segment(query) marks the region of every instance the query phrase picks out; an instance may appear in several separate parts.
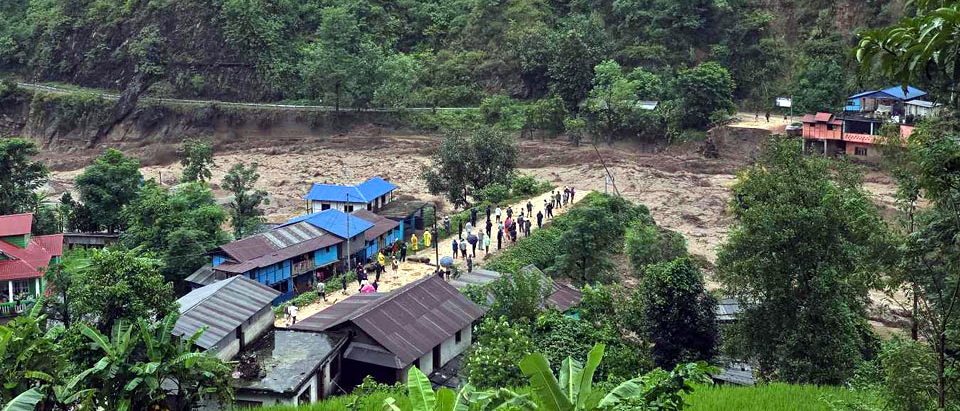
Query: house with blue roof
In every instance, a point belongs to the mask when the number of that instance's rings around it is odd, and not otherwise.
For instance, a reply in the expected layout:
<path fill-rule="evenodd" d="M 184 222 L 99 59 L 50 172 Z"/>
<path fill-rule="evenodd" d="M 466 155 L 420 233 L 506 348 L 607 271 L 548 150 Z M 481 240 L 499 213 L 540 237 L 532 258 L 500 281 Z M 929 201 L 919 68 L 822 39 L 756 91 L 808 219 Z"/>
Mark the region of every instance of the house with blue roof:
<path fill-rule="evenodd" d="M 853 113 L 874 113 L 887 116 L 904 114 L 903 103 L 919 99 L 928 93 L 909 85 L 905 88 L 901 86 L 892 86 L 882 89 L 862 92 L 849 97 L 843 111 Z"/>
<path fill-rule="evenodd" d="M 304 198 L 308 203 L 308 209 L 312 212 L 318 212 L 329 209 L 339 210 L 348 213 L 358 210 L 364 209 L 375 212 L 379 210 L 394 199 L 393 193 L 398 187 L 378 176 L 376 176 L 356 185 L 343 185 L 314 183 Z"/>
<path fill-rule="evenodd" d="M 331 209 L 296 217 L 273 229 L 220 246 L 210 253 L 213 275 L 207 277 L 214 279 L 242 275 L 281 292 L 272 302 L 276 305 L 288 300 L 301 293 L 312 290 L 316 280 L 321 280 L 336 274 L 350 257 L 364 257 L 367 243 L 366 232 L 375 227 L 373 223 L 337 210 Z"/>
<path fill-rule="evenodd" d="M 372 250 L 381 248 L 386 244 L 396 240 L 405 240 L 415 233 L 424 231 L 424 208 L 429 204 L 407 195 L 399 195 L 396 191 L 398 187 L 377 175 L 357 185 L 342 185 L 314 183 L 304 198 L 311 213 L 321 212 L 327 210 L 337 210 L 349 213 L 365 210 L 398 223 L 395 231 L 392 227 L 383 235 L 372 236 L 366 248 Z M 379 218 L 367 220 L 381 221 L 381 225 L 385 224 Z"/>

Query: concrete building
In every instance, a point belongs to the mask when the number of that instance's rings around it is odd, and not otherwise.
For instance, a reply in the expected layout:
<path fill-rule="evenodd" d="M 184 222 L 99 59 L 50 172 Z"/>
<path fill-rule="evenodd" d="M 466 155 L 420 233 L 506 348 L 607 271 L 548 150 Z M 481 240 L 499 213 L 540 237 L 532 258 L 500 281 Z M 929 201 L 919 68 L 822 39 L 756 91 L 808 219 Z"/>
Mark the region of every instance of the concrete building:
<path fill-rule="evenodd" d="M 899 129 L 900 137 L 905 141 L 915 128 L 911 125 L 895 123 L 884 119 L 852 114 L 845 114 L 841 116 L 823 112 L 814 114 L 807 114 L 802 118 L 803 125 L 804 151 L 808 154 L 820 154 L 832 156 L 843 155 L 875 162 L 880 159 L 881 153 L 876 144 L 883 128 L 888 127 Z"/>
<path fill-rule="evenodd" d="M 484 313 L 484 308 L 473 303 L 452 286 L 436 276 L 430 275 L 387 293 L 357 294 L 314 315 L 297 322 L 291 329 L 311 332 L 345 334 L 350 341 L 344 346 L 342 387 L 356 386 L 366 374 L 383 383 L 403 382 L 410 367 L 415 366 L 428 375 L 464 352 L 471 344 L 471 324 Z"/>
<path fill-rule="evenodd" d="M 195 343 L 200 347 L 215 353 L 220 359 L 229 360 L 272 328 L 275 319 L 271 302 L 281 293 L 273 289 L 243 276 L 235 276 L 194 290 L 178 299 L 180 315 L 172 334 L 181 336 L 190 337 L 203 327 L 208 328 Z"/>
<path fill-rule="evenodd" d="M 235 391 L 236 405 L 240 407 L 253 407 L 282 404 L 295 406 L 312 403 L 324 398 L 339 390 L 339 380 L 344 368 L 342 362 L 341 353 L 347 340 L 343 335 L 332 333 L 315 333 L 279 329 L 271 331 L 263 337 L 244 349 L 236 358 L 238 364 L 235 370 L 235 378 L 231 383 Z"/>
<path fill-rule="evenodd" d="M 25 309 L 24 301 L 31 303 L 44 292 L 43 270 L 51 264 L 59 262 L 62 255 L 63 245 L 63 235 L 32 236 L 31 232 L 33 215 L 29 213 L 12 215 L 0 216 L 0 317 L 12 316 Z"/>
<path fill-rule="evenodd" d="M 371 178 L 360 184 L 350 186 L 331 184 L 314 183 L 304 198 L 308 203 L 308 209 L 315 213 L 324 210 L 333 209 L 349 213 L 362 209 L 375 212 L 393 200 L 393 193 L 398 187 L 377 176 Z"/>

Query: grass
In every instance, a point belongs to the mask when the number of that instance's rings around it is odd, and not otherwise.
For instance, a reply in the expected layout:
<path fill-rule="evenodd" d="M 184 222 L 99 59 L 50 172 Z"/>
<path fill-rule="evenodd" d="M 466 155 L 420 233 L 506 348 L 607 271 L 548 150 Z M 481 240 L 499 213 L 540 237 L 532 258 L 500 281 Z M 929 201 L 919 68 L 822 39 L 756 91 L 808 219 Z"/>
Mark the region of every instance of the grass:
<path fill-rule="evenodd" d="M 870 401 L 869 394 L 840 387 L 780 384 L 770 384 L 751 387 L 727 386 L 698 386 L 694 392 L 687 397 L 688 406 L 684 410 L 695 411 L 832 411 L 830 403 L 845 402 Z M 260 408 L 265 411 L 353 411 L 354 394 L 327 399 L 317 403 L 298 407 L 288 406 L 275 406 Z M 397 406 L 402 410 L 409 410 L 410 404 L 405 392 L 392 393 L 379 390 L 361 398 L 357 406 L 356 411 L 381 411 L 384 398 L 393 397 L 397 400 Z M 529 388 L 520 388 L 515 391 L 523 393 L 529 392 Z"/>
<path fill-rule="evenodd" d="M 780 383 L 750 387 L 728 386 L 719 385 L 715 386 L 699 386 L 688 398 L 688 410 L 695 411 L 723 411 L 727 410 L 750 411 L 832 411 L 831 403 L 843 402 L 845 403 L 865 400 L 869 402 L 870 398 L 863 398 L 869 394 L 840 387 L 825 386 L 781 384 Z"/>

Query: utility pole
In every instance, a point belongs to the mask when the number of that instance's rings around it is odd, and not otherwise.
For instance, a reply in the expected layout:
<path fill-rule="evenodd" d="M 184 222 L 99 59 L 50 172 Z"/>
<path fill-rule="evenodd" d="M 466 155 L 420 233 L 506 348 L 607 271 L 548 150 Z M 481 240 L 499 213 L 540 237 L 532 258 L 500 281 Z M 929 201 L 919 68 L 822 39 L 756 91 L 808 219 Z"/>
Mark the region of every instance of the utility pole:
<path fill-rule="evenodd" d="M 346 246 L 347 260 L 347 273 L 351 272 L 352 268 L 352 256 L 350 250 L 350 241 L 351 243 L 349 224 L 349 213 L 345 213 L 346 215 L 346 225 L 347 237 L 346 242 L 347 242 Z M 348 203 L 349 205 L 349 192 L 346 195 L 346 202 L 344 205 L 344 212 L 346 209 Z"/>
<path fill-rule="evenodd" d="M 434 230 L 433 231 L 435 237 L 434 242 L 436 260 L 435 261 L 437 269 L 441 268 L 440 267 L 439 258 L 439 238 L 437 229 L 437 210 L 436 212 L 437 207 L 435 204 L 433 207 L 433 214 L 434 218 L 433 225 Z"/>

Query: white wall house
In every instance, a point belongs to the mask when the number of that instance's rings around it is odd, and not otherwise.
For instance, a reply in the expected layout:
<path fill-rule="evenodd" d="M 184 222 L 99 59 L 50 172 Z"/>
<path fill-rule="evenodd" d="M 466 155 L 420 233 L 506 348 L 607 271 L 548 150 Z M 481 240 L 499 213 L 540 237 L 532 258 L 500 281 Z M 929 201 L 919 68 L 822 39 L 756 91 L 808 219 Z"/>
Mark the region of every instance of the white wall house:
<path fill-rule="evenodd" d="M 373 177 L 360 184 L 352 186 L 329 184 L 315 183 L 304 198 L 308 204 L 308 208 L 311 213 L 322 211 L 328 209 L 334 209 L 349 213 L 355 211 L 363 209 L 376 211 L 393 200 L 396 186 L 379 177 Z"/>

